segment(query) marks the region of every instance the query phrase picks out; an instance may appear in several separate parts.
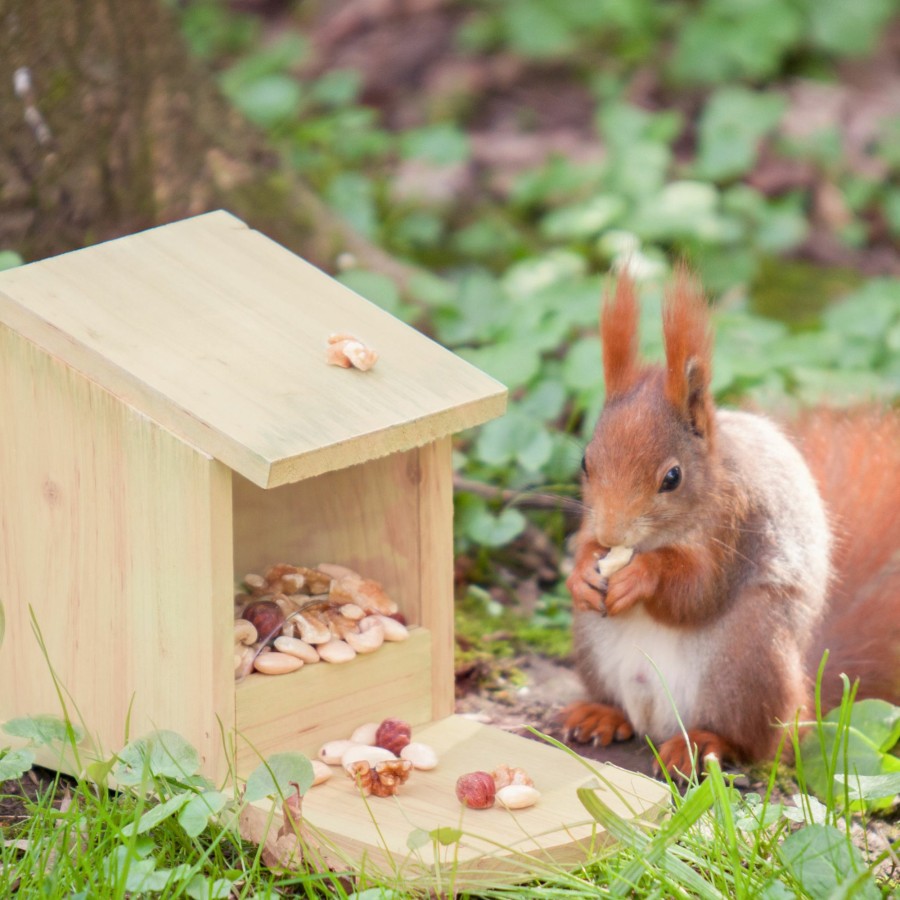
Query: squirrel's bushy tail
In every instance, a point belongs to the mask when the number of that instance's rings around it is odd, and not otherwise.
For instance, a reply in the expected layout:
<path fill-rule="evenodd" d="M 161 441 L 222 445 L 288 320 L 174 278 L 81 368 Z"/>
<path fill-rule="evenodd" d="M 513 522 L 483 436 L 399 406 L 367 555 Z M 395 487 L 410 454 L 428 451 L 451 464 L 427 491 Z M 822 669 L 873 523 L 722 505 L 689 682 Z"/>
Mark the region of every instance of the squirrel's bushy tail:
<path fill-rule="evenodd" d="M 834 536 L 833 569 L 829 608 L 811 652 L 808 669 L 814 674 L 826 647 L 830 653 L 823 689 L 823 709 L 838 705 L 841 694 L 840 672 L 861 680 L 858 698 L 879 697 L 900 704 L 900 415 L 896 411 L 864 409 L 848 412 L 822 409 L 807 414 L 796 424 L 796 437 L 827 505 Z"/>

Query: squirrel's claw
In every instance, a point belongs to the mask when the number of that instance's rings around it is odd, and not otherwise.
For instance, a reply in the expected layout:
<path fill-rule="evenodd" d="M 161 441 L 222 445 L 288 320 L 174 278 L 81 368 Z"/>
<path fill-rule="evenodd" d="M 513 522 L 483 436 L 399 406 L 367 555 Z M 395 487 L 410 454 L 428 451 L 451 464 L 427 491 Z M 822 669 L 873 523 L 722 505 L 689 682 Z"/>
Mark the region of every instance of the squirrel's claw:
<path fill-rule="evenodd" d="M 635 732 L 623 712 L 615 707 L 603 704 L 580 701 L 565 708 L 562 712 L 564 716 L 563 731 L 565 740 L 573 740 L 579 743 L 591 743 L 595 746 L 606 746 L 613 742 L 629 740 Z"/>

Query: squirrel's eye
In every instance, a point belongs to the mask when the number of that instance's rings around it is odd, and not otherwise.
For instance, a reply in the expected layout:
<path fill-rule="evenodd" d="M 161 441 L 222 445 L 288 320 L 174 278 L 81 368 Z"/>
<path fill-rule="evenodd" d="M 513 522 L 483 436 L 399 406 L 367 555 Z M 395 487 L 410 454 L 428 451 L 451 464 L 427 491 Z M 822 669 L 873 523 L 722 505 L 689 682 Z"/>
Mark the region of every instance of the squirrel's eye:
<path fill-rule="evenodd" d="M 669 492 L 676 490 L 680 484 L 682 479 L 682 474 L 679 466 L 674 466 L 666 473 L 662 480 L 659 490 L 660 493 Z"/>

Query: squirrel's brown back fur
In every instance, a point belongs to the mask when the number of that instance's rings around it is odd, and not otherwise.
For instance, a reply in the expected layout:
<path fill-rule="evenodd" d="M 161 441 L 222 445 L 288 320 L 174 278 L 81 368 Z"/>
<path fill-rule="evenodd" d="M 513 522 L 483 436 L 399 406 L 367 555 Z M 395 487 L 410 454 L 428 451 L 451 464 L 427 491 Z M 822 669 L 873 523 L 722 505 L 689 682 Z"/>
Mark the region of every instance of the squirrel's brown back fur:
<path fill-rule="evenodd" d="M 805 413 L 794 425 L 793 433 L 825 501 L 833 533 L 833 580 L 828 594 L 829 606 L 811 650 L 809 669 L 814 673 L 824 650 L 829 649 L 829 663 L 823 689 L 823 705 L 826 710 L 840 702 L 841 686 L 837 673 L 860 679 L 859 697 L 880 697 L 900 704 L 900 415 L 894 411 L 862 408 L 850 411 L 818 409 Z"/>

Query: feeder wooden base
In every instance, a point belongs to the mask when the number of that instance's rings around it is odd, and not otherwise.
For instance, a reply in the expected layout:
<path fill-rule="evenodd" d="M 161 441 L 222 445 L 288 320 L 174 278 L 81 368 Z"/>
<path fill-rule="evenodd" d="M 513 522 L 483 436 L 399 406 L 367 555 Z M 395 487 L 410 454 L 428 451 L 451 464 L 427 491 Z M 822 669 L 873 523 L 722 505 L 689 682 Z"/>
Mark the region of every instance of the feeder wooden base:
<path fill-rule="evenodd" d="M 340 768 L 328 782 L 309 790 L 302 801 L 308 859 L 337 871 L 356 870 L 407 885 L 430 887 L 446 892 L 527 880 L 548 872 L 545 865 L 577 866 L 597 855 L 612 839 L 589 815 L 577 796 L 577 788 L 596 783 L 598 796 L 618 814 L 629 819 L 656 820 L 666 807 L 668 792 L 663 784 L 611 765 L 588 762 L 552 746 L 454 715 L 413 731 L 413 738 L 434 746 L 441 760 L 435 771 L 415 771 L 395 798 L 364 798 Z M 528 770 L 542 795 L 535 807 L 511 812 L 498 805 L 485 811 L 462 808 L 454 794 L 457 777 L 469 771 L 491 770 L 503 762 Z M 244 835 L 259 842 L 269 829 L 277 830 L 281 824 L 280 806 L 264 803 L 252 805 L 244 816 Z M 460 829 L 462 837 L 445 845 L 426 837 L 436 829 Z"/>

